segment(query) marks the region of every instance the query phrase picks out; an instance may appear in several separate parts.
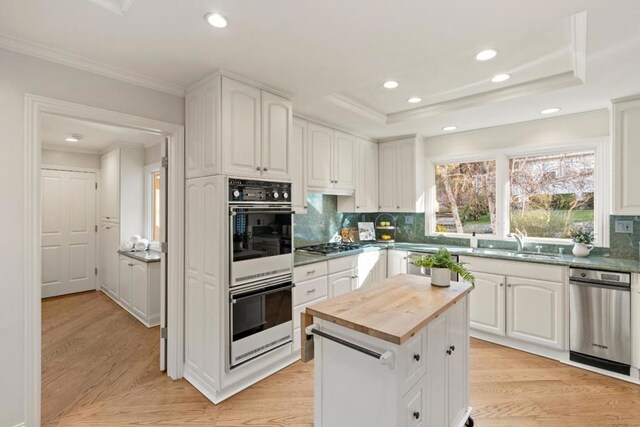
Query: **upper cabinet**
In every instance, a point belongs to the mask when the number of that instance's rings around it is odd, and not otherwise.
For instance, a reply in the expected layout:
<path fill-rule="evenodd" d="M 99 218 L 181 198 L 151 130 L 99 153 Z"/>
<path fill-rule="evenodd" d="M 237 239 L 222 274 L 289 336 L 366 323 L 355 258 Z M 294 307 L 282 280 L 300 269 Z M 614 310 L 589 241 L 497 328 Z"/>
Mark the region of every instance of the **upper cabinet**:
<path fill-rule="evenodd" d="M 292 124 L 292 103 L 287 99 L 256 87 L 219 74 L 215 74 L 191 89 L 186 97 L 186 126 L 187 178 L 221 174 L 244 177 L 290 180 L 292 163 L 290 148 Z"/>
<path fill-rule="evenodd" d="M 613 181 L 613 214 L 624 215 L 640 215 L 640 193 L 636 187 L 640 179 L 640 168 L 638 168 L 636 159 L 640 158 L 640 98 L 613 101 L 612 112 L 613 169 L 614 176 Z"/>
<path fill-rule="evenodd" d="M 306 171 L 307 135 L 307 122 L 297 118 L 293 118 L 291 144 L 289 153 L 291 158 L 291 178 L 292 186 L 291 191 L 292 193 L 291 198 L 294 211 L 298 214 L 302 214 L 307 213 L 307 209 L 306 196 L 307 192 L 306 187 Z"/>
<path fill-rule="evenodd" d="M 378 212 L 378 200 L 379 194 L 378 185 L 379 181 L 378 166 L 378 145 L 377 143 L 358 138 L 356 139 L 354 173 L 355 171 L 355 191 L 353 196 L 338 198 L 338 210 L 342 212 Z"/>
<path fill-rule="evenodd" d="M 356 137 L 324 126 L 309 122 L 308 126 L 307 185 L 310 191 L 320 192 L 325 194 L 348 195 L 353 194 L 355 189 L 355 173 Z"/>
<path fill-rule="evenodd" d="M 383 212 L 424 212 L 425 206 L 425 161 L 423 147 L 423 139 L 418 136 L 411 138 L 386 142 L 379 144 L 379 210 Z"/>
<path fill-rule="evenodd" d="M 118 222 L 120 217 L 120 149 L 116 148 L 102 155 L 101 160 L 102 188 L 100 192 L 101 206 L 101 221 Z"/>

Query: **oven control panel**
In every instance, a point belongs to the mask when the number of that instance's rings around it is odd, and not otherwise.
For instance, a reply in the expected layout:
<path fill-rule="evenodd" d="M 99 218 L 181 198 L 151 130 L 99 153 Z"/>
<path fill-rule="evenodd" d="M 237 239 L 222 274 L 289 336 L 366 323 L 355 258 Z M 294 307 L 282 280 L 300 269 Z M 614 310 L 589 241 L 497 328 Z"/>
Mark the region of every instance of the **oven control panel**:
<path fill-rule="evenodd" d="M 264 181 L 243 179 L 229 178 L 229 202 L 259 202 L 282 203 L 291 204 L 291 184 L 287 182 Z"/>

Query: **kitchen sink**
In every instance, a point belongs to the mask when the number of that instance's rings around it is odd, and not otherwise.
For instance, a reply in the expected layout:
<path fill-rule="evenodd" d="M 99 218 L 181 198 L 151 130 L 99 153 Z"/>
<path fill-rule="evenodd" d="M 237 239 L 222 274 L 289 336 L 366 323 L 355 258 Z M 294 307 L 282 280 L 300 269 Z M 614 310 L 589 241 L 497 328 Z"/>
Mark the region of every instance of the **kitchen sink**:
<path fill-rule="evenodd" d="M 477 253 L 488 255 L 493 255 L 507 257 L 511 258 L 530 259 L 546 260 L 559 259 L 559 255 L 553 254 L 523 252 L 519 252 L 521 253 L 506 250 L 484 249 L 480 249 Z"/>

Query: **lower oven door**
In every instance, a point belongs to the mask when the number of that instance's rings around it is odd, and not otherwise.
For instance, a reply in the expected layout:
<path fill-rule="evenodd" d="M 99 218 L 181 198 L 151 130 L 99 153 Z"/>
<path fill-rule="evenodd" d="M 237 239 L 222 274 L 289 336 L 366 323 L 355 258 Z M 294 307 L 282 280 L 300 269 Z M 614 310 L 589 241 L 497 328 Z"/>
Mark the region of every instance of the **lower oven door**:
<path fill-rule="evenodd" d="M 292 318 L 292 293 L 293 283 L 289 280 L 284 282 L 234 290 L 230 294 L 230 364 L 232 368 L 269 351 L 292 342 L 293 327 Z"/>

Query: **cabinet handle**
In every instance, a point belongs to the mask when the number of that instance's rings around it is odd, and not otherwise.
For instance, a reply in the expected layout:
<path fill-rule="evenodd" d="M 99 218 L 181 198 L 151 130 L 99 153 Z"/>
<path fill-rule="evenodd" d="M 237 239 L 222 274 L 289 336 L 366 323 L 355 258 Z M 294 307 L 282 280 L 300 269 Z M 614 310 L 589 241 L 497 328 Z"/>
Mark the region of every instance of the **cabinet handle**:
<path fill-rule="evenodd" d="M 356 209 L 359 209 L 360 207 L 361 206 L 356 206 Z"/>
<path fill-rule="evenodd" d="M 413 358 L 416 362 L 419 362 L 421 358 L 420 354 L 415 354 L 414 353 Z"/>
<path fill-rule="evenodd" d="M 263 171 L 267 172 L 265 171 L 268 171 L 268 168 L 264 167 L 263 170 Z"/>
<path fill-rule="evenodd" d="M 305 273 L 307 274 L 312 274 L 316 272 L 316 270 L 310 270 Z"/>
<path fill-rule="evenodd" d="M 420 412 L 416 411 L 413 412 L 413 416 L 416 420 L 420 419 Z"/>
<path fill-rule="evenodd" d="M 307 294 L 311 294 L 316 292 L 316 291 L 315 287 L 314 289 L 307 290 Z"/>
<path fill-rule="evenodd" d="M 350 278 L 355 279 L 359 278 L 357 277 L 359 276 L 353 276 Z"/>
<path fill-rule="evenodd" d="M 512 285 L 511 284 L 507 284 L 507 287 L 512 287 Z"/>
<path fill-rule="evenodd" d="M 304 207 L 305 211 L 307 208 L 306 204 Z"/>
<path fill-rule="evenodd" d="M 128 266 L 132 267 L 134 264 L 129 263 Z"/>

